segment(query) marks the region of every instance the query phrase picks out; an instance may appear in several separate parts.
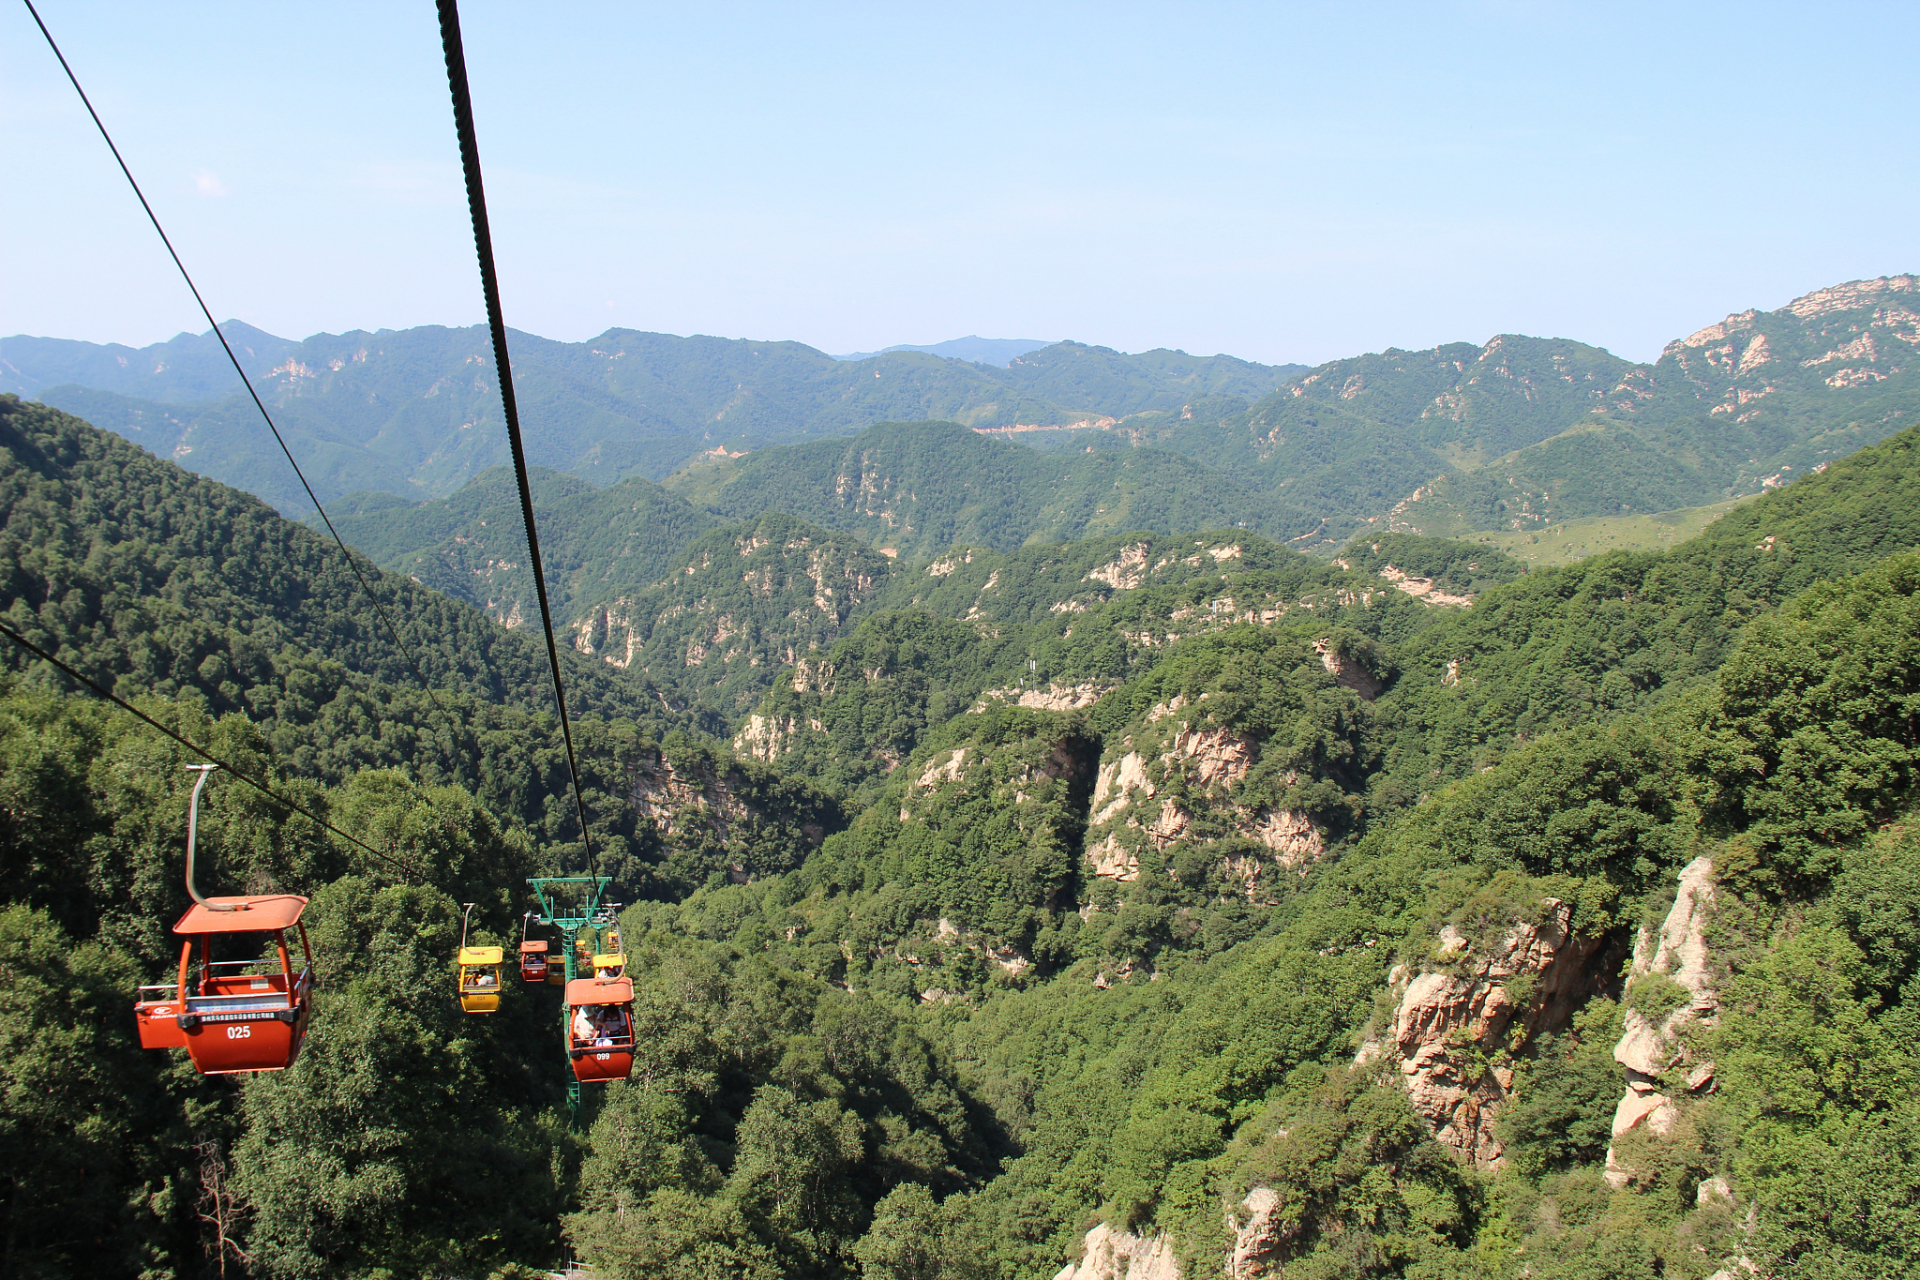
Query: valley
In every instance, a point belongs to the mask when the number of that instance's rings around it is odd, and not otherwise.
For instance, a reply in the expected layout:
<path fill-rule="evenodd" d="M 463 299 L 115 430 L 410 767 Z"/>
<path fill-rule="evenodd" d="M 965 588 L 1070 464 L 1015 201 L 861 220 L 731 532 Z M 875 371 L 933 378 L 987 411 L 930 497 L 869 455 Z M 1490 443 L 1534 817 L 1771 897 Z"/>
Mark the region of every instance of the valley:
<path fill-rule="evenodd" d="M 198 841 L 210 892 L 305 894 L 319 980 L 306 1049 L 286 1072 L 203 1079 L 131 1037 L 132 989 L 168 978 L 191 753 L 10 648 L 0 684 L 0 1063 L 17 1150 L 10 1251 L 21 1272 L 482 1277 L 523 1280 L 577 1257 L 605 1276 L 1106 1280 L 1894 1274 L 1920 1259 L 1901 1216 L 1920 1188 L 1912 1146 L 1920 871 L 1920 436 L 1912 276 L 1829 288 L 1696 331 L 1644 366 L 1568 341 L 1515 337 L 1296 368 L 1052 343 L 990 366 L 909 351 L 838 362 L 805 346 L 613 333 L 582 350 L 527 337 L 526 416 L 545 423 L 530 476 L 581 768 L 585 828 L 572 808 L 512 474 L 503 468 L 475 331 L 244 340 L 328 481 L 329 509 L 408 648 L 395 645 L 329 539 L 291 518 L 196 338 L 140 353 L 8 338 L 4 370 L 44 402 L 0 395 L 0 541 L 6 623 L 190 739 L 242 760 L 359 845 L 221 780 L 207 789 Z M 592 1091 L 583 1128 L 570 1130 L 550 992 L 511 989 L 490 1018 L 460 1013 L 449 967 L 459 945 L 516 946 L 529 875 L 608 875 L 634 998 L 634 1074 Z"/>

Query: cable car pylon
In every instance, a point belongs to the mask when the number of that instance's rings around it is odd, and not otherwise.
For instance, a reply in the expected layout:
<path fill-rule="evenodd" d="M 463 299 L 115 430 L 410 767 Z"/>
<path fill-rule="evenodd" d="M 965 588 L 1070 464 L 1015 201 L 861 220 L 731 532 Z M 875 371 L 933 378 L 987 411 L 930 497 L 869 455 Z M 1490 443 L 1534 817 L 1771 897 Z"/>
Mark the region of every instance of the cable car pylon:
<path fill-rule="evenodd" d="M 595 875 L 530 877 L 528 881 L 540 909 L 529 914 L 535 923 L 558 931 L 567 1000 L 560 1006 L 562 1037 L 572 1053 L 576 1041 L 570 1026 L 576 1009 L 577 980 L 591 982 L 600 975 L 595 971 L 581 973 L 581 934 L 590 934 L 589 956 L 597 953 L 602 931 L 615 926 L 611 908 L 603 899 L 612 878 Z M 578 1129 L 583 1115 L 582 1081 L 624 1078 L 630 1068 L 632 1049 L 631 1015 L 626 1011 L 624 1044 L 605 1045 L 609 1059 L 604 1065 L 594 1050 L 603 1046 L 587 1045 L 593 1065 L 583 1069 L 576 1057 L 566 1085 L 570 1123 Z M 593 1006 L 625 1005 L 631 1010 L 631 979 L 620 978 L 609 982 L 605 992 L 597 992 Z M 615 1057 L 624 1057 L 624 1062 L 613 1062 Z M 620 1067 L 617 1073 L 605 1067 Z"/>

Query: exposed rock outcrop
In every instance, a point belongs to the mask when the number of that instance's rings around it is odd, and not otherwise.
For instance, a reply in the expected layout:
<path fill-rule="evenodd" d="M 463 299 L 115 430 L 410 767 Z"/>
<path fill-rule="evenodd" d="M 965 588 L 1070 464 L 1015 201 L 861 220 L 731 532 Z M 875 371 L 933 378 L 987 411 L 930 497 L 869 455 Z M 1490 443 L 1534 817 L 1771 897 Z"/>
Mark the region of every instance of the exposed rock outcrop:
<path fill-rule="evenodd" d="M 1616 1110 L 1612 1128 L 1613 1141 L 1644 1125 L 1652 1133 L 1664 1134 L 1674 1126 L 1684 1101 L 1713 1091 L 1714 1063 L 1697 1059 L 1690 1033 L 1710 1027 L 1717 1021 L 1718 997 L 1712 986 L 1704 928 L 1714 895 L 1713 863 L 1703 856 L 1681 870 L 1676 900 L 1657 933 L 1643 929 L 1636 943 L 1628 982 L 1623 1034 L 1613 1053 L 1626 1072 L 1626 1090 Z M 1635 985 L 1662 977 L 1682 988 L 1684 1002 L 1652 1020 L 1632 1005 Z M 1609 1145 L 1606 1179 L 1617 1188 L 1626 1186 L 1634 1176 Z"/>
<path fill-rule="evenodd" d="M 747 724 L 737 733 L 732 743 L 735 750 L 744 755 L 770 762 L 786 751 L 803 728 L 817 732 L 825 730 L 823 724 L 816 718 L 801 719 L 792 715 L 764 715 L 756 713 L 749 715 Z"/>
<path fill-rule="evenodd" d="M 724 843 L 744 834 L 754 826 L 771 818 L 739 796 L 736 777 L 702 771 L 684 772 L 662 755 L 645 752 L 630 770 L 628 799 L 635 811 L 664 837 L 706 829 Z M 825 825 L 808 817 L 801 824 L 808 841 L 816 844 L 825 837 Z"/>
<path fill-rule="evenodd" d="M 1150 544 L 1139 542 L 1125 545 L 1115 560 L 1089 571 L 1084 580 L 1101 582 L 1116 589 L 1133 589 L 1145 579 L 1150 552 Z"/>
<path fill-rule="evenodd" d="M 1494 1134 L 1494 1120 L 1513 1083 L 1512 1058 L 1536 1035 L 1565 1027 L 1574 1010 L 1617 972 L 1607 961 L 1608 939 L 1574 936 L 1570 931 L 1571 905 L 1547 898 L 1536 921 L 1516 921 L 1504 934 L 1478 948 L 1451 926 L 1441 929 L 1439 955 L 1453 958 L 1442 967 L 1414 974 L 1397 965 L 1389 980 L 1401 993 L 1390 1028 L 1361 1047 L 1355 1065 L 1382 1059 L 1396 1066 L 1416 1110 L 1426 1118 L 1437 1139 L 1470 1165 L 1498 1169 L 1505 1150 Z"/>
<path fill-rule="evenodd" d="M 1053 681 L 1045 689 L 1033 688 L 993 689 L 985 691 L 971 709 L 975 713 L 983 712 L 992 703 L 1006 703 L 1032 709 L 1054 711 L 1078 710 L 1091 706 L 1115 686 L 1110 683 L 1083 683 L 1070 686 Z"/>
<path fill-rule="evenodd" d="M 1096 1226 L 1086 1234 L 1082 1259 L 1077 1263 L 1069 1263 L 1055 1275 L 1054 1280 L 1180 1280 L 1181 1275 L 1171 1241 L 1165 1235 L 1143 1238 L 1103 1223 Z"/>
<path fill-rule="evenodd" d="M 1381 568 L 1378 575 L 1394 584 L 1397 589 L 1426 603 L 1434 605 L 1469 607 L 1473 604 L 1474 596 L 1447 593 L 1437 588 L 1434 579 L 1412 575 L 1390 564 Z"/>
<path fill-rule="evenodd" d="M 1314 648 L 1326 670 L 1332 674 L 1336 682 L 1352 691 L 1365 701 L 1371 701 L 1377 697 L 1384 687 L 1383 683 L 1360 663 L 1336 650 L 1329 639 L 1315 642 Z"/>
<path fill-rule="evenodd" d="M 1259 746 L 1251 736 L 1224 728 L 1206 728 L 1184 723 L 1173 729 L 1165 750 L 1153 756 L 1132 748 L 1104 763 L 1099 769 L 1091 802 L 1086 860 L 1094 875 L 1129 882 L 1139 877 L 1139 853 L 1149 843 L 1161 849 L 1185 835 L 1194 822 L 1194 790 L 1228 804 L 1234 814 L 1231 831 L 1263 845 L 1274 857 L 1234 853 L 1222 866 L 1254 893 L 1262 866 L 1271 863 L 1290 870 L 1317 860 L 1325 848 L 1324 838 L 1307 814 L 1294 810 L 1226 801 L 1233 788 L 1245 780 L 1259 757 Z M 1177 714 L 1185 699 L 1150 709 L 1148 726 Z M 1185 801 L 1163 793 L 1177 774 L 1189 790 Z M 1289 773 L 1285 786 L 1298 780 Z"/>
<path fill-rule="evenodd" d="M 923 791 L 936 788 L 943 782 L 952 782 L 961 780 L 965 770 L 968 748 L 963 746 L 949 751 L 937 753 L 930 759 L 914 786 Z"/>
<path fill-rule="evenodd" d="M 1271 1188 L 1257 1187 L 1250 1191 L 1236 1211 L 1228 1212 L 1227 1225 L 1235 1237 L 1228 1256 L 1226 1274 L 1229 1280 L 1254 1280 L 1268 1274 L 1270 1261 L 1296 1234 L 1299 1223 L 1278 1220 L 1276 1211 L 1281 1201 L 1280 1195 Z"/>

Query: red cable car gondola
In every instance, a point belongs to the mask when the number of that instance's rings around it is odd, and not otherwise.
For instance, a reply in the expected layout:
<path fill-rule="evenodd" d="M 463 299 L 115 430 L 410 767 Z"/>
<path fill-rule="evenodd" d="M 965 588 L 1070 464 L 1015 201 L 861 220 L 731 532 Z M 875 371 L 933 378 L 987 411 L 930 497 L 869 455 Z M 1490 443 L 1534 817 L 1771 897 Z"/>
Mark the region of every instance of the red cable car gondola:
<path fill-rule="evenodd" d="M 569 1055 L 577 1081 L 584 1083 L 600 1083 L 629 1077 L 632 1067 L 634 1046 L 632 1012 L 634 998 L 631 978 L 623 977 L 578 978 L 566 984 L 565 995 L 569 1008 L 567 1024 Z"/>
<path fill-rule="evenodd" d="M 547 982 L 549 963 L 548 953 L 549 943 L 543 940 L 525 940 L 520 945 L 520 971 L 523 982 L 529 984 L 541 984 Z"/>
<path fill-rule="evenodd" d="M 141 1045 L 147 1048 L 186 1048 L 197 1071 L 205 1075 L 281 1069 L 290 1066 L 299 1052 L 310 1018 L 313 981 L 312 957 L 300 918 L 308 900 L 295 894 L 205 899 L 192 907 L 173 928 L 184 939 L 176 984 L 142 987 L 136 1010 Z M 215 939 L 243 940 L 272 944 L 272 953 L 253 959 L 216 960 Z M 296 930 L 301 954 L 297 973 L 285 933 Z"/>
<path fill-rule="evenodd" d="M 296 1059 L 310 1020 L 314 972 L 311 952 L 301 917 L 309 899 L 291 894 L 204 898 L 193 882 L 198 800 L 215 765 L 197 765 L 200 775 L 191 794 L 185 883 L 194 904 L 173 928 L 184 940 L 175 983 L 141 986 L 134 1014 L 143 1048 L 185 1048 L 201 1075 L 286 1069 Z M 215 939 L 226 939 L 249 958 L 215 959 Z M 298 973 L 286 937 L 290 928 L 298 935 L 300 954 Z"/>

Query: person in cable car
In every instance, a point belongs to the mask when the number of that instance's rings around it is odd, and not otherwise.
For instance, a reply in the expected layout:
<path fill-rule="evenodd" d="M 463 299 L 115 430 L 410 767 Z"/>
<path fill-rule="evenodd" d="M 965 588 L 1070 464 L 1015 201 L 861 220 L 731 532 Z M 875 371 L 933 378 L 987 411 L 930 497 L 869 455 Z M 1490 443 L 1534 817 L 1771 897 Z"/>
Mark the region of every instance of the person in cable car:
<path fill-rule="evenodd" d="M 520 945 L 520 963 L 522 981 L 528 984 L 539 984 L 547 981 L 549 963 L 548 956 L 548 943 L 543 940 L 524 940 Z"/>
<path fill-rule="evenodd" d="M 629 1012 L 634 1000 L 631 978 L 603 976 L 577 979 L 567 984 L 566 999 L 571 1012 L 567 1021 L 568 1047 L 576 1078 L 584 1084 L 628 1078 L 635 1053 Z"/>
<path fill-rule="evenodd" d="M 504 960 L 503 949 L 497 946 L 479 947 L 462 946 L 457 957 L 457 988 L 462 1009 L 469 1013 L 489 1013 L 498 1011 L 500 1003 L 500 986 L 499 969 Z"/>

